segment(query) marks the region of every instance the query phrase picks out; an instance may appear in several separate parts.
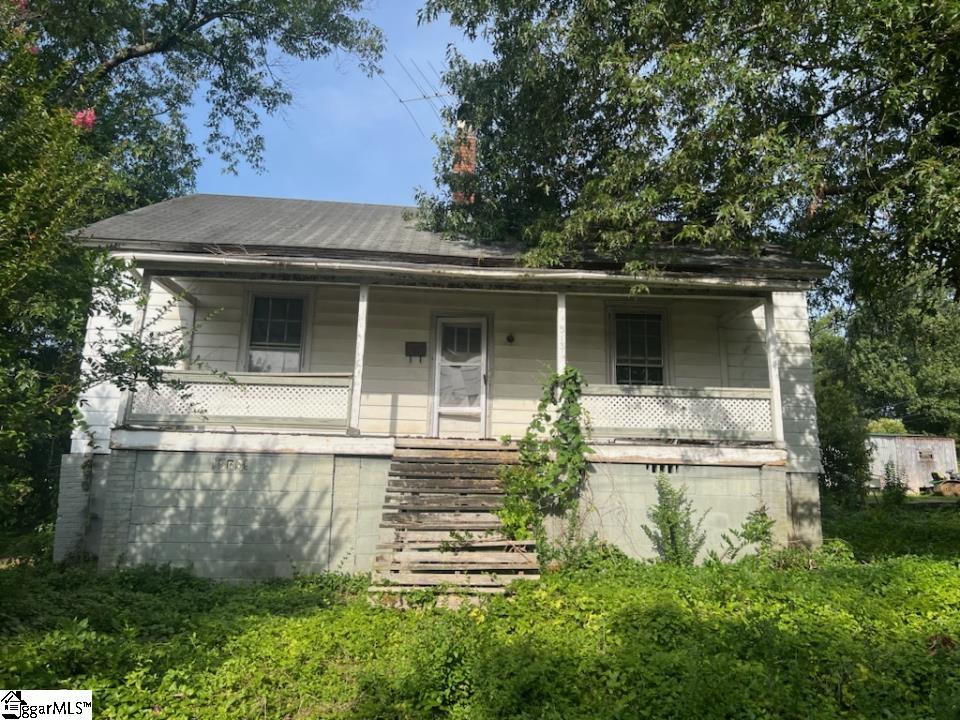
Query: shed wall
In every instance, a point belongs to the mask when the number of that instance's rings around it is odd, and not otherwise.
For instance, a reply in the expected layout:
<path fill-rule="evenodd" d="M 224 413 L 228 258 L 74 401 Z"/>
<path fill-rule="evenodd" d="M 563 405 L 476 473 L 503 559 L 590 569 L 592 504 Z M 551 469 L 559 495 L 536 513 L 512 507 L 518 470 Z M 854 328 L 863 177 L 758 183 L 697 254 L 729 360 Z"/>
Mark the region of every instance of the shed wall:
<path fill-rule="evenodd" d="M 874 450 L 871 459 L 871 476 L 876 485 L 880 487 L 885 476 L 885 467 L 891 462 L 911 492 L 917 492 L 932 485 L 932 471 L 944 474 L 957 471 L 958 465 L 955 442 L 953 438 L 906 435 L 871 435 L 869 440 Z"/>

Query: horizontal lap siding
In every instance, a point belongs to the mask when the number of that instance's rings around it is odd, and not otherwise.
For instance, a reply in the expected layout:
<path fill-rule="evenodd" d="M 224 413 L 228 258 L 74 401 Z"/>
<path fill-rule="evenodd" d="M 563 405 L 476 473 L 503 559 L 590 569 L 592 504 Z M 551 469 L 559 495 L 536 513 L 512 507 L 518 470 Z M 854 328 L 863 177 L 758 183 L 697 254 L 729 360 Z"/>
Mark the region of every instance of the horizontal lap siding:
<path fill-rule="evenodd" d="M 764 331 L 764 311 L 762 305 L 753 310 L 730 316 L 723 317 L 720 322 L 719 334 L 726 357 L 727 372 L 726 383 L 734 387 L 769 388 L 769 380 Z"/>
<path fill-rule="evenodd" d="M 773 293 L 776 326 L 780 349 L 780 375 L 785 437 L 790 471 L 798 473 L 817 473 L 821 470 L 815 399 L 813 389 L 813 369 L 809 335 L 809 325 L 806 294 L 801 292 Z"/>
<path fill-rule="evenodd" d="M 244 286 L 233 282 L 201 281 L 190 279 L 175 279 L 197 299 L 196 318 L 196 328 L 193 338 L 193 351 L 191 360 L 196 359 L 206 367 L 221 372 L 234 372 L 241 369 L 238 365 L 244 309 Z"/>
<path fill-rule="evenodd" d="M 581 369 L 588 384 L 611 384 L 607 313 L 609 307 L 628 312 L 666 311 L 666 359 L 668 380 L 671 384 L 688 387 L 713 387 L 722 385 L 715 304 L 692 301 L 649 300 L 643 299 L 610 302 L 606 298 L 574 296 L 568 298 L 568 364 Z"/>
<path fill-rule="evenodd" d="M 109 453 L 109 443 L 111 430 L 115 425 L 123 398 L 123 394 L 113 383 L 100 383 L 82 392 L 78 401 L 79 408 L 86 427 L 86 431 L 76 428 L 71 435 L 71 453 L 81 453 L 92 451 L 96 453 Z M 130 330 L 130 325 L 118 327 L 113 319 L 105 315 L 100 315 L 89 318 L 85 335 L 84 358 L 92 358 L 95 354 L 95 348 L 99 339 L 108 343 L 122 330 Z M 140 317 L 140 309 L 134 300 L 128 300 L 120 305 L 122 312 L 132 319 Z M 89 360 L 83 360 L 85 369 L 89 368 Z M 139 286 L 140 278 L 131 278 Z"/>
<path fill-rule="evenodd" d="M 359 291 L 358 287 L 326 285 L 318 286 L 314 289 L 311 345 L 306 370 L 312 372 L 353 373 Z"/>
<path fill-rule="evenodd" d="M 193 340 L 194 357 L 216 371 L 233 372 L 245 370 L 245 360 L 241 345 L 247 321 L 247 289 L 259 294 L 306 292 L 312 299 L 312 304 L 308 309 L 311 320 L 310 334 L 305 338 L 305 353 L 304 372 L 352 372 L 355 341 L 358 289 L 350 286 L 294 286 L 271 284 L 249 286 L 227 282 L 178 280 L 198 300 L 197 327 Z M 158 296 L 158 305 L 163 299 Z"/>
<path fill-rule="evenodd" d="M 360 430 L 367 433 L 424 434 L 429 433 L 435 342 L 435 317 L 440 316 L 484 316 L 489 318 L 488 341 L 489 384 L 488 389 L 490 434 L 496 437 L 505 434 L 522 435 L 535 408 L 541 385 L 552 370 L 555 356 L 555 299 L 552 295 L 458 292 L 373 287 L 370 294 L 364 368 Z M 427 342 L 428 354 L 422 361 L 406 359 L 404 345 L 406 341 Z M 507 335 L 513 335 L 514 343 L 507 343 Z"/>

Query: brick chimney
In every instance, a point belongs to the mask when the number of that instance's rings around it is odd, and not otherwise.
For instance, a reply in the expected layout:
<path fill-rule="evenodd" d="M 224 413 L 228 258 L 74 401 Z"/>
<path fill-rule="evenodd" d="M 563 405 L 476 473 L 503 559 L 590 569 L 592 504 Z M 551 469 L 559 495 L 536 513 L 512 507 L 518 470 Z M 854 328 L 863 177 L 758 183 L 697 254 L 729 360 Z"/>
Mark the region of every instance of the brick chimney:
<path fill-rule="evenodd" d="M 465 121 L 459 120 L 457 124 L 457 147 L 453 167 L 453 174 L 460 176 L 472 176 L 476 174 L 477 151 L 477 138 L 475 133 Z M 473 204 L 475 197 L 472 192 L 468 194 L 456 188 L 452 193 L 454 203 L 458 205 L 468 205 Z"/>

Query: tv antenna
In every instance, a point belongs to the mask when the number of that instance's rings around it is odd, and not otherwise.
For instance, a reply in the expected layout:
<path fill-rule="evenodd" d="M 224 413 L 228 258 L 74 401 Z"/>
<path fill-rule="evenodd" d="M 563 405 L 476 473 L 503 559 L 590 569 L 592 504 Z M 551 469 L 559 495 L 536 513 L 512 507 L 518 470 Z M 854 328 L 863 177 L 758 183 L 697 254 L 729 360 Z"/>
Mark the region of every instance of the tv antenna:
<path fill-rule="evenodd" d="M 424 139 L 429 138 L 411 108 L 414 103 L 427 103 L 439 122 L 444 123 L 443 111 L 449 110 L 449 105 L 444 99 L 451 97 L 452 93 L 445 93 L 441 91 L 443 80 L 441 75 L 428 60 L 426 64 L 436 77 L 436 82 L 430 79 L 417 62 L 411 58 L 409 62 L 416 74 L 409 69 L 400 58 L 394 55 L 395 62 L 399 65 L 407 79 L 413 86 L 415 93 L 401 93 L 389 82 L 384 74 L 379 75 L 399 103 L 403 106 L 413 123 Z"/>

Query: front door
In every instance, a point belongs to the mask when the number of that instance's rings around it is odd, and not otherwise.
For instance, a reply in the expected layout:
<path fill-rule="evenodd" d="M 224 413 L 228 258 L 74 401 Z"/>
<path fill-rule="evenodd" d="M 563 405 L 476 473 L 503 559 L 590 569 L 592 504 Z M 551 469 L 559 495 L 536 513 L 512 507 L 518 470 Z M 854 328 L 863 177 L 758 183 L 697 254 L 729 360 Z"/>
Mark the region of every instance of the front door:
<path fill-rule="evenodd" d="M 485 318 L 439 318 L 437 322 L 436 358 L 434 400 L 433 434 L 439 437 L 458 438 L 481 438 L 485 436 L 486 417 L 487 353 L 486 322 Z"/>

